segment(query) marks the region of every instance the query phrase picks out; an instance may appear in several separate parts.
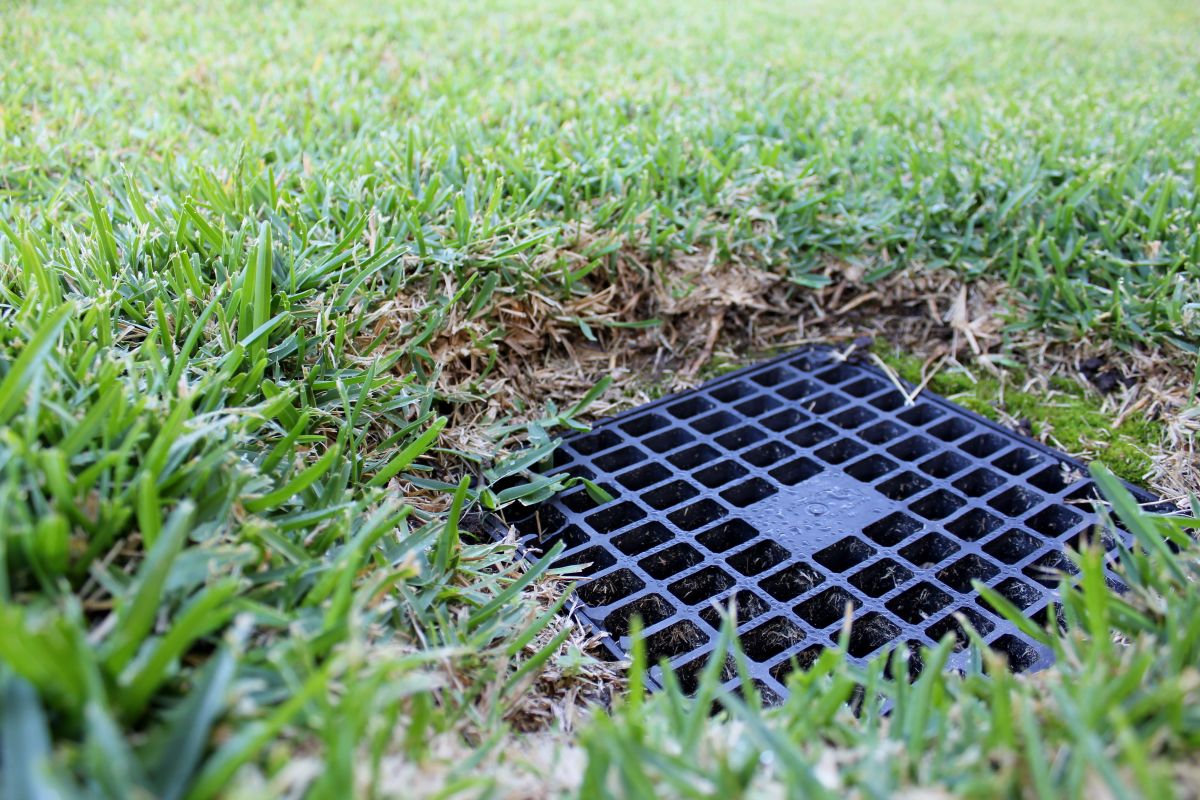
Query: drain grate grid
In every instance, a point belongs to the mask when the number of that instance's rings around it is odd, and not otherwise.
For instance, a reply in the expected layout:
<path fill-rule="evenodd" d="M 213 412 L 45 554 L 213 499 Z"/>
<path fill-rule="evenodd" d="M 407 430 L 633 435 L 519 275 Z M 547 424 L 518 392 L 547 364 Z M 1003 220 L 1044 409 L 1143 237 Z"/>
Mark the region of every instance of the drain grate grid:
<path fill-rule="evenodd" d="M 1082 464 L 926 392 L 911 406 L 884 374 L 872 367 L 842 361 L 829 349 L 811 348 L 724 376 L 701 387 L 607 419 L 587 433 L 569 437 L 555 453 L 553 471 L 590 478 L 603 486 L 614 500 L 598 505 L 581 487 L 537 507 L 504 509 L 504 528 L 514 526 L 528 555 L 536 557 L 560 540 L 566 548 L 555 566 L 579 565 L 578 614 L 611 636 L 612 655 L 626 656 L 632 618 L 641 616 L 649 661 L 668 660 L 685 689 L 693 688 L 717 641 L 721 609 L 736 597 L 740 639 L 756 683 L 767 700 L 782 699 L 789 671 L 812 663 L 824 648 L 836 645 L 847 603 L 855 607 L 848 654 L 862 660 L 889 646 L 912 649 L 911 669 L 920 670 L 916 650 L 953 632 L 963 648 L 967 640 L 954 614 L 962 614 L 993 648 L 1005 653 L 1014 671 L 1038 670 L 1050 662 L 1047 652 L 994 612 L 970 586 L 973 579 L 988 584 L 1034 619 L 1043 620 L 1062 571 L 1074 570 L 1062 548 L 1076 545 L 1097 525 L 1096 490 Z M 730 689 L 737 683 L 732 659 L 726 656 Z"/>

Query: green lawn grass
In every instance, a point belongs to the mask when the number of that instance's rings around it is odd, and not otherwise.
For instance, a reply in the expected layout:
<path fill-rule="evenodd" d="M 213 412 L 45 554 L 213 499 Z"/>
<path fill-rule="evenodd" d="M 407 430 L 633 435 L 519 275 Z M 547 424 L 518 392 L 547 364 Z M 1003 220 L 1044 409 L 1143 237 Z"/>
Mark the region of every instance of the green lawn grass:
<path fill-rule="evenodd" d="M 665 275 L 678 257 L 703 251 L 787 275 L 798 299 L 840 258 L 868 264 L 874 277 L 911 266 L 1007 283 L 1016 326 L 1069 340 L 1100 336 L 1176 359 L 1200 343 L 1199 9 L 1181 2 L 948 3 L 812 2 L 589 4 L 526 2 L 377 4 L 348 2 L 157 4 L 10 3 L 0 21 L 0 791 L 4 796 L 213 797 L 246 786 L 332 797 L 380 790 L 393 763 L 448 764 L 425 795 L 484 795 L 520 765 L 506 719 L 546 665 L 575 670 L 584 659 L 561 646 L 570 632 L 525 590 L 546 566 L 524 573 L 508 548 L 475 543 L 460 524 L 465 511 L 515 498 L 501 490 L 528 465 L 454 450 L 453 414 L 472 394 L 439 390 L 436 341 L 459 316 L 474 319 L 471 348 L 500 358 L 510 323 L 499 302 L 537 294 L 562 303 L 609 286 L 618 250 Z M 1041 681 L 932 675 L 910 689 L 830 659 L 799 682 L 789 706 L 771 713 L 731 700 L 732 716 L 712 720 L 670 691 L 644 704 L 637 692 L 562 747 L 582 755 L 585 793 L 732 797 L 769 789 L 881 796 L 914 784 L 969 795 L 1137 795 L 1165 782 L 1194 787 L 1196 626 L 1195 552 L 1128 557 L 1133 596 L 1110 597 L 1095 563 L 1064 612 L 1074 631 L 1056 640 L 1065 664 Z M 545 445 L 583 406 L 504 430 L 488 451 L 522 439 Z M 896 705 L 891 717 L 840 711 L 849 689 L 863 682 Z M 1125 509 L 1146 544 L 1175 529 Z M 445 738 L 473 757 L 448 758 L 430 744 Z M 570 318 L 584 337 L 600 321 Z"/>

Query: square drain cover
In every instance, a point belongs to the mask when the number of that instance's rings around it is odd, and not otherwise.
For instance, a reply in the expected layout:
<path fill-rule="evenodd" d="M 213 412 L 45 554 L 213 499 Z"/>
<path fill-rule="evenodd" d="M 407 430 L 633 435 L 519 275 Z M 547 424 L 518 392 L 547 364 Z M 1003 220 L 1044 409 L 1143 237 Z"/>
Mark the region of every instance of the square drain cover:
<path fill-rule="evenodd" d="M 599 505 L 581 487 L 537 506 L 504 509 L 503 529 L 514 526 L 528 555 L 536 557 L 561 540 L 566 548 L 555 566 L 579 565 L 578 615 L 612 637 L 608 645 L 614 657 L 627 656 L 631 620 L 640 615 L 650 663 L 668 660 L 686 689 L 693 686 L 717 642 L 721 608 L 735 597 L 741 642 L 755 681 L 768 699 L 782 699 L 789 671 L 812 663 L 823 649 L 836 645 L 847 604 L 854 609 L 848 653 L 859 661 L 890 647 L 910 647 L 917 670 L 917 649 L 952 633 L 966 646 L 959 613 L 1019 672 L 1048 665 L 1049 653 L 999 616 L 971 589 L 973 579 L 989 585 L 1035 620 L 1045 616 L 1062 572 L 1074 569 L 1062 550 L 1077 543 L 1097 525 L 1096 490 L 1082 464 L 936 396 L 923 392 L 912 405 L 878 369 L 841 360 L 831 349 L 812 348 L 733 373 L 699 387 L 602 421 L 590 432 L 567 437 L 547 471 L 591 478 L 614 498 Z M 738 683 L 731 660 L 725 676 L 731 689 Z M 1134 489 L 1143 502 L 1155 499 Z"/>

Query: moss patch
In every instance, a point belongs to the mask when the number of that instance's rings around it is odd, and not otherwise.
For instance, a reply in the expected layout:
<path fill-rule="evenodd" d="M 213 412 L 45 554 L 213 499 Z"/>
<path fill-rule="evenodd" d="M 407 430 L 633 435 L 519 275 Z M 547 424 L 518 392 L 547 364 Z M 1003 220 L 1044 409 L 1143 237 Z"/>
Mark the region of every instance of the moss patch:
<path fill-rule="evenodd" d="M 992 420 L 1003 421 L 1006 417 L 1029 422 L 1035 438 L 1044 435 L 1072 455 L 1103 463 L 1125 480 L 1142 486 L 1151 467 L 1150 454 L 1164 441 L 1165 429 L 1160 422 L 1133 415 L 1113 429 L 1113 416 L 1102 408 L 1101 401 L 1082 384 L 1065 378 L 1053 378 L 1047 393 L 1026 392 L 1016 388 L 1026 383 L 1027 375 L 1023 370 L 1013 368 L 1005 371 L 1003 379 L 989 374 L 969 375 L 962 369 L 941 370 L 928 384 L 929 390 Z M 904 379 L 915 384 L 920 384 L 923 359 L 877 345 L 875 352 Z"/>

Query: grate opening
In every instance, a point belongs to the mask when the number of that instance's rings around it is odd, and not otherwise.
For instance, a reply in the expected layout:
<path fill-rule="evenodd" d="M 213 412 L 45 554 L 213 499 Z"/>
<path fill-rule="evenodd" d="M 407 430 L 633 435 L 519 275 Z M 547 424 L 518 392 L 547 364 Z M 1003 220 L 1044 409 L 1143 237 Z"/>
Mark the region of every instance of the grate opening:
<path fill-rule="evenodd" d="M 841 587 L 832 587 L 805 601 L 796 607 L 796 613 L 815 628 L 824 628 L 842 619 L 848 606 L 856 610 L 863 603 Z"/>
<path fill-rule="evenodd" d="M 696 436 L 681 428 L 673 428 L 645 440 L 646 445 L 657 453 L 663 453 L 673 450 L 696 440 Z"/>
<path fill-rule="evenodd" d="M 675 466 L 685 470 L 694 468 L 703 464 L 710 463 L 712 459 L 720 457 L 720 453 L 707 444 L 700 444 L 668 457 L 668 461 Z"/>
<path fill-rule="evenodd" d="M 740 590 L 733 593 L 728 597 L 713 602 L 710 606 L 699 612 L 700 618 L 713 629 L 719 630 L 723 621 L 722 616 L 729 604 L 729 599 L 733 599 L 737 622 L 741 623 L 752 620 L 770 611 L 770 605 L 755 594 L 747 590 Z"/>
<path fill-rule="evenodd" d="M 769 660 L 804 640 L 807 636 L 802 629 L 784 617 L 776 617 L 744 634 L 740 638 L 743 650 L 747 657 L 760 662 Z"/>
<path fill-rule="evenodd" d="M 794 454 L 795 450 L 777 441 L 771 441 L 744 453 L 741 457 L 751 465 L 762 468 L 767 467 Z"/>
<path fill-rule="evenodd" d="M 850 578 L 850 583 L 866 594 L 872 597 L 879 597 L 892 591 L 905 583 L 913 577 L 913 573 L 906 567 L 893 559 L 884 559 L 873 564 Z"/>
<path fill-rule="evenodd" d="M 716 553 L 720 553 L 745 543 L 758 536 L 758 531 L 748 523 L 743 520 L 735 518 L 697 535 L 696 540 L 708 549 Z"/>
<path fill-rule="evenodd" d="M 701 562 L 704 557 L 690 545 L 680 543 L 659 551 L 638 561 L 640 567 L 654 578 L 661 579 L 669 577 Z"/>
<path fill-rule="evenodd" d="M 955 636 L 957 650 L 965 649 L 969 644 L 969 637 L 964 626 L 963 621 L 981 636 L 985 637 L 991 634 L 995 628 L 995 624 L 979 611 L 969 608 L 960 608 L 949 614 L 927 629 L 928 638 L 938 642 L 948 634 Z"/>
<path fill-rule="evenodd" d="M 713 654 L 707 654 L 675 670 L 675 676 L 679 681 L 681 690 L 688 696 L 694 696 L 699 689 L 701 677 L 713 658 Z M 731 681 L 737 677 L 736 663 L 731 655 L 726 654 L 720 675 L 721 682 Z"/>
<path fill-rule="evenodd" d="M 946 537 L 936 533 L 930 533 L 898 551 L 902 556 L 917 567 L 923 569 L 932 569 L 939 563 L 944 561 L 958 551 L 961 547 Z"/>
<path fill-rule="evenodd" d="M 644 526 L 613 538 L 613 545 L 625 555 L 636 555 L 673 539 L 675 535 L 660 522 L 652 521 Z"/>
<path fill-rule="evenodd" d="M 751 576 L 759 574 L 787 560 L 790 555 L 788 551 L 777 543 L 768 540 L 760 542 L 726 559 L 727 563 L 743 575 Z"/>
<path fill-rule="evenodd" d="M 674 612 L 673 606 L 664 598 L 657 594 L 651 594 L 633 601 L 611 612 L 605 619 L 605 627 L 613 636 L 622 637 L 628 634 L 634 617 L 640 617 L 642 624 L 645 628 L 652 627 L 672 616 Z"/>
<path fill-rule="evenodd" d="M 824 576 L 816 570 L 804 564 L 793 564 L 763 580 L 759 585 L 775 599 L 782 601 L 789 601 L 805 593 L 825 580 Z"/>
<path fill-rule="evenodd" d="M 953 600 L 952 596 L 938 588 L 930 582 L 922 582 L 895 597 L 887 603 L 887 608 L 900 618 L 912 624 L 923 624 L 949 605 Z"/>
<path fill-rule="evenodd" d="M 708 566 L 700 571 L 679 580 L 669 585 L 670 592 L 686 605 L 693 605 L 714 597 L 735 584 L 734 579 L 720 569 L 714 566 Z"/>
<path fill-rule="evenodd" d="M 1041 646 L 995 612 L 973 588 L 973 580 L 986 584 L 1035 620 L 1049 620 L 1058 586 L 1077 572 L 1064 549 L 1077 548 L 1096 535 L 1102 505 L 1083 465 L 925 392 L 912 403 L 879 371 L 816 348 L 719 378 L 700 388 L 638 408 L 568 438 L 539 469 L 594 479 L 613 499 L 599 503 L 581 486 L 539 505 L 506 507 L 496 535 L 514 530 L 531 557 L 563 545 L 554 567 L 582 577 L 576 596 L 580 615 L 610 635 L 605 645 L 615 657 L 628 656 L 628 632 L 635 616 L 644 622 L 649 656 L 675 664 L 681 685 L 691 690 L 712 653 L 724 609 L 734 602 L 751 679 L 771 697 L 786 697 L 789 673 L 810 667 L 827 647 L 835 646 L 849 610 L 849 656 L 857 660 L 891 652 L 906 653 L 909 676 L 920 672 L 919 648 L 951 635 L 959 649 L 967 645 L 966 625 L 1003 653 L 1014 670 L 1038 669 L 1047 662 Z M 1100 535 L 1099 544 L 1111 551 L 1128 533 Z M 736 683 L 731 661 L 726 661 L 722 681 Z M 529 477 L 513 475 L 504 485 L 517 487 Z"/>

